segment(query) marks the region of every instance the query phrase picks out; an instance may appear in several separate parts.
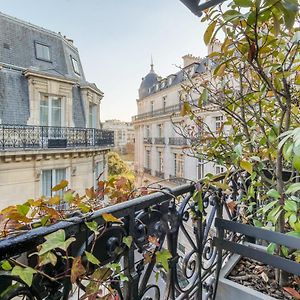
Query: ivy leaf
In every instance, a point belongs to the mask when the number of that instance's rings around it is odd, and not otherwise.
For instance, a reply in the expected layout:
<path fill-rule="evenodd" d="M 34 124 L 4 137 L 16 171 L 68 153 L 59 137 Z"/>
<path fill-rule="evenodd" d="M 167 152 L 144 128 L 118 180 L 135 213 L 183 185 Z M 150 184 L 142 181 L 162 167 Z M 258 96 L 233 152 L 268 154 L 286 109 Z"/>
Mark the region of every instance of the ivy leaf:
<path fill-rule="evenodd" d="M 50 205 L 58 205 L 60 202 L 60 196 L 58 195 L 56 195 L 52 197 L 48 202 Z"/>
<path fill-rule="evenodd" d="M 128 277 L 126 276 L 122 273 L 119 274 L 119 275 L 121 282 L 129 281 Z"/>
<path fill-rule="evenodd" d="M 15 276 L 19 276 L 29 287 L 32 285 L 33 275 L 34 274 L 38 272 L 32 268 L 29 267 L 23 268 L 19 266 L 16 266 L 12 269 L 11 274 L 11 275 Z"/>
<path fill-rule="evenodd" d="M 57 191 L 62 190 L 68 186 L 68 181 L 64 179 L 60 182 L 60 183 L 52 188 L 52 191 Z"/>
<path fill-rule="evenodd" d="M 57 258 L 55 254 L 50 251 L 42 255 L 39 255 L 39 260 L 40 258 L 39 265 L 40 266 L 42 266 L 47 264 L 50 263 L 54 266 L 55 266 L 57 262 Z"/>
<path fill-rule="evenodd" d="M 86 255 L 88 261 L 95 265 L 99 265 L 100 263 L 100 262 L 92 253 L 85 251 L 85 255 Z"/>
<path fill-rule="evenodd" d="M 240 167 L 245 170 L 250 174 L 252 174 L 253 170 L 253 167 L 251 163 L 247 161 L 243 160 L 240 162 Z"/>
<path fill-rule="evenodd" d="M 276 248 L 276 244 L 274 243 L 270 243 L 267 248 L 267 253 L 272 254 L 274 254 Z"/>
<path fill-rule="evenodd" d="M 9 261 L 6 260 L 2 262 L 1 267 L 2 269 L 6 271 L 10 271 L 12 268 L 11 263 L 10 265 Z"/>
<path fill-rule="evenodd" d="M 92 222 L 85 222 L 85 224 L 88 228 L 90 230 L 95 233 L 95 235 L 99 234 L 98 227 L 98 223 L 94 221 L 90 221 Z"/>
<path fill-rule="evenodd" d="M 99 281 L 105 281 L 111 276 L 113 272 L 112 269 L 105 267 L 101 268 L 97 268 L 92 275 L 92 279 Z"/>
<path fill-rule="evenodd" d="M 168 272 L 169 270 L 169 264 L 168 260 L 173 257 L 172 256 L 171 253 L 166 249 L 156 252 L 156 262 L 161 264 L 166 271 Z"/>
<path fill-rule="evenodd" d="M 76 240 L 76 239 L 72 237 L 67 240 L 65 240 L 65 231 L 62 229 L 61 229 L 46 236 L 45 235 L 46 242 L 43 243 L 39 252 L 39 255 L 42 255 L 50 251 L 56 249 L 54 248 L 59 248 L 65 251 L 66 251 L 70 244 Z"/>
<path fill-rule="evenodd" d="M 70 191 L 69 191 L 65 193 L 64 196 L 64 200 L 69 203 L 71 203 L 74 199 L 73 193 Z"/>
<path fill-rule="evenodd" d="M 16 208 L 17 206 L 17 211 L 23 216 L 25 217 L 30 209 L 30 207 L 28 205 L 24 204 L 22 205 L 17 205 Z"/>
<path fill-rule="evenodd" d="M 71 283 L 75 283 L 78 278 L 84 274 L 85 274 L 86 271 L 81 262 L 81 257 L 75 257 L 72 264 L 71 273 Z"/>
<path fill-rule="evenodd" d="M 115 217 L 111 214 L 104 213 L 103 215 L 102 213 L 102 217 L 105 221 L 106 222 L 118 223 L 122 223 L 123 225 L 123 222 L 119 219 Z"/>
<path fill-rule="evenodd" d="M 126 236 L 128 237 L 123 237 L 123 243 L 126 244 L 127 247 L 130 248 L 132 244 L 133 240 L 132 236 Z"/>
<path fill-rule="evenodd" d="M 211 41 L 212 36 L 214 32 L 217 22 L 218 21 L 212 21 L 214 22 L 210 23 L 206 30 L 204 34 L 204 41 L 207 46 Z"/>

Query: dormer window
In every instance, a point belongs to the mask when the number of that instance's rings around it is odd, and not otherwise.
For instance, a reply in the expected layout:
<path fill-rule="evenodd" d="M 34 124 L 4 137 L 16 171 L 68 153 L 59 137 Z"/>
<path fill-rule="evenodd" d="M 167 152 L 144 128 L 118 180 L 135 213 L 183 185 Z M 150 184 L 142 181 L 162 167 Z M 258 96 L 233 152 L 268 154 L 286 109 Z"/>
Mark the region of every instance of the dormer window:
<path fill-rule="evenodd" d="M 170 86 L 172 83 L 173 79 L 174 78 L 170 77 L 168 79 L 168 85 Z"/>
<path fill-rule="evenodd" d="M 49 62 L 51 62 L 50 51 L 50 47 L 44 44 L 43 44 L 36 42 L 35 43 L 35 51 L 36 57 L 37 59 Z"/>
<path fill-rule="evenodd" d="M 159 84 L 156 84 L 155 89 L 155 91 L 158 91 L 159 89 Z"/>
<path fill-rule="evenodd" d="M 71 59 L 73 67 L 74 72 L 78 75 L 80 75 L 80 70 L 78 61 L 72 56 L 71 55 Z"/>

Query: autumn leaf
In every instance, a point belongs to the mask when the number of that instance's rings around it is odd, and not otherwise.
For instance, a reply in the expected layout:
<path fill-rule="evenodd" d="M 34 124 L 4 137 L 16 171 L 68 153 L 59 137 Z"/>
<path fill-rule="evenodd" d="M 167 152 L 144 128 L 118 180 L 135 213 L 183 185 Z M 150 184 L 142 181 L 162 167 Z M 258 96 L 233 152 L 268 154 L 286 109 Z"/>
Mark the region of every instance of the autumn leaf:
<path fill-rule="evenodd" d="M 236 207 L 237 207 L 237 203 L 235 201 L 231 201 L 227 203 L 227 205 L 231 212 L 234 212 Z"/>
<path fill-rule="evenodd" d="M 252 43 L 250 46 L 248 53 L 248 62 L 249 62 L 251 63 L 255 57 L 256 49 L 255 43 Z"/>
<path fill-rule="evenodd" d="M 71 283 L 75 283 L 78 278 L 84 274 L 85 274 L 86 271 L 81 262 L 81 257 L 75 257 L 72 264 L 71 273 Z"/>
<path fill-rule="evenodd" d="M 218 21 L 212 21 L 214 22 L 210 23 L 206 30 L 204 34 L 204 41 L 207 46 L 211 41 L 212 37 L 212 36 L 214 32 L 217 22 Z"/>
<path fill-rule="evenodd" d="M 60 182 L 60 183 L 52 188 L 52 191 L 57 191 L 62 190 L 68 186 L 68 181 L 64 179 Z"/>
<path fill-rule="evenodd" d="M 253 167 L 251 163 L 247 161 L 243 160 L 240 162 L 240 167 L 245 170 L 249 173 L 252 174 L 253 170 Z"/>
<path fill-rule="evenodd" d="M 60 196 L 58 195 L 56 195 L 51 198 L 50 199 L 48 202 L 50 205 L 58 205 L 60 202 Z"/>
<path fill-rule="evenodd" d="M 283 287 L 284 290 L 291 295 L 297 300 L 300 300 L 300 294 L 294 289 L 290 287 Z"/>
<path fill-rule="evenodd" d="M 121 223 L 123 224 L 123 222 L 119 219 L 113 216 L 112 214 L 104 213 L 103 215 L 102 213 L 102 217 L 105 221 L 106 222 Z"/>
<path fill-rule="evenodd" d="M 149 236 L 148 239 L 149 242 L 154 245 L 158 247 L 160 246 L 160 245 L 158 241 L 157 237 L 153 236 Z"/>
<path fill-rule="evenodd" d="M 90 188 L 85 190 L 86 194 L 86 196 L 90 199 L 94 199 L 95 197 L 95 192 L 93 187 Z"/>

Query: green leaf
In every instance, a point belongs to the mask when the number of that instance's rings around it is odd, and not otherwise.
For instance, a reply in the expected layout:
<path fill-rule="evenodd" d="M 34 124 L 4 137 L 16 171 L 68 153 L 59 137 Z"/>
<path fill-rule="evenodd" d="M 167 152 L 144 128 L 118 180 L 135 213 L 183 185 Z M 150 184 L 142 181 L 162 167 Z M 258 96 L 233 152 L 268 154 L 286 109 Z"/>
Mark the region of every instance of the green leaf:
<path fill-rule="evenodd" d="M 252 5 L 252 1 L 250 0 L 234 0 L 234 2 L 237 6 L 244 7 L 251 7 Z"/>
<path fill-rule="evenodd" d="M 57 258 L 55 254 L 50 251 L 44 254 L 39 256 L 40 261 L 39 262 L 39 266 L 42 266 L 47 264 L 50 263 L 54 266 L 55 266 L 57 262 Z"/>
<path fill-rule="evenodd" d="M 276 248 L 276 244 L 274 243 L 270 243 L 267 248 L 267 253 L 272 254 L 274 254 Z"/>
<path fill-rule="evenodd" d="M 285 193 L 287 194 L 291 194 L 296 192 L 300 190 L 300 183 L 293 183 L 295 184 L 291 184 L 288 188 Z"/>
<path fill-rule="evenodd" d="M 133 237 L 131 236 L 126 236 L 128 237 L 123 237 L 123 242 L 128 248 L 132 248 L 131 247 L 133 241 Z"/>
<path fill-rule="evenodd" d="M 256 219 L 253 219 L 253 223 L 255 227 L 262 227 L 263 226 L 262 222 Z"/>
<path fill-rule="evenodd" d="M 69 191 L 65 193 L 64 196 L 64 200 L 69 203 L 71 203 L 74 199 L 73 193 L 70 191 Z"/>
<path fill-rule="evenodd" d="M 100 263 L 100 262 L 92 253 L 85 251 L 85 255 L 86 255 L 88 261 L 95 265 L 99 265 Z"/>
<path fill-rule="evenodd" d="M 120 280 L 122 282 L 129 281 L 128 277 L 126 276 L 122 273 L 119 274 Z"/>
<path fill-rule="evenodd" d="M 19 266 L 15 266 L 12 270 L 11 275 L 15 276 L 19 276 L 30 288 L 31 284 L 32 286 L 33 274 L 37 273 L 37 271 L 29 267 L 23 268 Z"/>
<path fill-rule="evenodd" d="M 90 221 L 92 222 L 85 222 L 85 224 L 88 228 L 89 229 L 97 235 L 98 233 L 99 235 L 98 227 L 98 223 L 94 221 Z"/>
<path fill-rule="evenodd" d="M 284 205 L 284 209 L 287 211 L 297 212 L 298 210 L 298 206 L 296 202 L 291 200 L 286 200 Z"/>
<path fill-rule="evenodd" d="M 201 212 L 203 212 L 204 209 L 203 206 L 202 192 L 200 191 L 196 191 L 193 196 L 194 201 L 196 202 L 198 206 L 198 210 Z"/>
<path fill-rule="evenodd" d="M 281 251 L 285 257 L 288 257 L 289 256 L 288 249 L 287 247 L 283 246 L 281 246 Z"/>
<path fill-rule="evenodd" d="M 252 174 L 253 170 L 253 167 L 251 163 L 247 161 L 243 160 L 240 162 L 240 167 L 245 170 L 249 173 Z"/>
<path fill-rule="evenodd" d="M 158 282 L 160 274 L 160 272 L 156 272 L 155 274 L 156 284 Z"/>
<path fill-rule="evenodd" d="M 212 36 L 214 32 L 217 22 L 218 21 L 212 21 L 214 22 L 210 23 L 206 30 L 204 34 L 204 41 L 207 46 L 211 41 Z"/>
<path fill-rule="evenodd" d="M 293 143 L 291 142 L 286 142 L 283 147 L 283 155 L 285 160 L 288 161 L 290 160 L 293 150 Z"/>
<path fill-rule="evenodd" d="M 31 208 L 27 205 L 23 204 L 24 205 L 17 205 L 17 210 L 22 216 L 26 216 L 28 212 L 30 209 Z"/>
<path fill-rule="evenodd" d="M 46 236 L 45 235 L 46 242 L 43 243 L 39 252 L 39 255 L 42 255 L 49 251 L 56 249 L 54 248 L 59 248 L 65 251 L 66 251 L 70 244 L 76 240 L 76 239 L 72 237 L 67 240 L 65 240 L 65 231 L 62 229 L 61 229 Z"/>
<path fill-rule="evenodd" d="M 275 199 L 279 199 L 280 197 L 280 195 L 278 191 L 274 189 L 272 189 L 267 192 L 267 196 L 271 197 Z"/>
<path fill-rule="evenodd" d="M 264 206 L 261 210 L 262 210 L 263 214 L 264 214 L 269 210 L 275 205 L 279 202 L 276 200 L 274 201 L 273 201 Z"/>
<path fill-rule="evenodd" d="M 173 257 L 172 256 L 171 254 L 167 249 L 163 249 L 163 250 L 156 252 L 156 262 L 161 264 L 166 271 L 168 272 L 169 270 L 169 264 L 168 260 Z"/>
<path fill-rule="evenodd" d="M 234 151 L 237 155 L 237 156 L 239 159 L 242 155 L 242 150 L 243 152 L 242 145 L 240 143 L 238 144 L 234 147 Z"/>
<path fill-rule="evenodd" d="M 2 262 L 1 267 L 2 269 L 6 271 L 10 271 L 12 268 L 11 263 L 10 265 L 9 261 L 6 260 Z"/>

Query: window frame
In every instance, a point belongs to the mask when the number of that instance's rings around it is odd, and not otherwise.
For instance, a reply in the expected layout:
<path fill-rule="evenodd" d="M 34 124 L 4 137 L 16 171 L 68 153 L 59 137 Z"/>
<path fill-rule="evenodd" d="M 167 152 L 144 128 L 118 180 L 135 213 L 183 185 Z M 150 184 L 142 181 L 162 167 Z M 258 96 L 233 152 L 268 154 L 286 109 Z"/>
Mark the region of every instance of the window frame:
<path fill-rule="evenodd" d="M 34 41 L 35 52 L 35 56 L 37 60 L 39 60 L 47 62 L 52 63 L 51 46 L 42 42 L 36 41 Z M 40 57 L 38 55 L 37 49 L 37 45 L 44 46 L 42 47 L 47 47 L 49 51 L 49 59 Z"/>
<path fill-rule="evenodd" d="M 76 58 L 71 55 L 70 56 L 70 57 L 74 73 L 79 76 L 81 76 L 79 64 L 79 62 Z M 75 60 L 78 70 L 77 72 L 74 62 Z"/>

